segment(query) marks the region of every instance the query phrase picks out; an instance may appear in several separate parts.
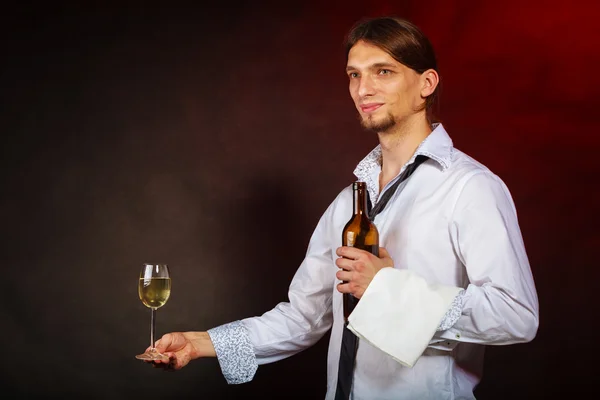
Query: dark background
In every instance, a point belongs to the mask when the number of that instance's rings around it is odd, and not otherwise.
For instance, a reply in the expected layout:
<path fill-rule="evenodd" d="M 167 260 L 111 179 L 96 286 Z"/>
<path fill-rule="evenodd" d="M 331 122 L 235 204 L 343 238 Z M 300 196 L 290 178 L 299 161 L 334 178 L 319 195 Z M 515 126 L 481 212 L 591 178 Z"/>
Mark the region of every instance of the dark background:
<path fill-rule="evenodd" d="M 0 313 L 1 393 L 20 398 L 72 397 L 77 398 L 287 398 L 322 399 L 325 393 L 327 336 L 314 347 L 290 359 L 260 367 L 252 383 L 228 387 L 215 359 L 197 360 L 178 373 L 161 372 L 133 358 L 148 346 L 150 313 L 138 300 L 136 284 L 142 262 L 169 263 L 174 287 L 168 304 L 158 311 L 157 335 L 179 330 L 201 330 L 266 311 L 286 298 L 287 286 L 305 252 L 312 229 L 334 196 L 353 180 L 353 167 L 378 141 L 360 129 L 347 89 L 342 38 L 357 18 L 391 13 L 412 20 L 427 33 L 437 50 L 443 86 L 438 114 L 458 147 L 487 165 L 507 183 L 514 197 L 539 296 L 541 313 L 538 337 L 529 344 L 488 348 L 484 378 L 476 394 L 482 399 L 576 398 L 595 387 L 598 251 L 598 133 L 600 37 L 598 1 L 430 1 L 265 2 L 186 6 L 172 2 L 159 7 L 142 2 L 39 5 L 30 1 L 3 7 L 0 13 L 1 54 L 0 85 L 2 104 L 0 111 L 2 195 L 0 199 L 2 294 Z"/>

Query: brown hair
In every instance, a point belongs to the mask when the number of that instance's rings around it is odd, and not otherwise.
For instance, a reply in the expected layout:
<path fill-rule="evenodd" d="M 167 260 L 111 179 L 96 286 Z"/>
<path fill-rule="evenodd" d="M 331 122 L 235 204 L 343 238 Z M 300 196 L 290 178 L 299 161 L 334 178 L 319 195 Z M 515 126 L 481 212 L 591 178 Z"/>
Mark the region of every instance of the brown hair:
<path fill-rule="evenodd" d="M 355 24 L 348 34 L 345 43 L 346 57 L 350 50 L 358 41 L 362 40 L 378 47 L 390 54 L 395 60 L 421 74 L 429 69 L 437 71 L 437 62 L 434 50 L 429 40 L 418 27 L 408 21 L 394 17 L 380 17 L 362 20 Z M 439 83 L 434 92 L 426 98 L 424 106 L 429 117 L 431 115 L 431 110 L 436 100 L 439 87 Z"/>

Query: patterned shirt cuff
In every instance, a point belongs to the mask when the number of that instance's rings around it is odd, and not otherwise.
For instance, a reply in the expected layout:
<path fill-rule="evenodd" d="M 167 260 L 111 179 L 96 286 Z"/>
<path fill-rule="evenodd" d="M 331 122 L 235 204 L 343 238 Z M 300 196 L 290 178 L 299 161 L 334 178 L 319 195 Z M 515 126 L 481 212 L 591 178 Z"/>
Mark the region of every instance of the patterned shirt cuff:
<path fill-rule="evenodd" d="M 245 327 L 241 321 L 237 321 L 226 324 L 208 330 L 208 333 L 214 346 L 218 360 L 223 374 L 228 384 L 239 384 L 248 382 L 252 380 L 258 367 L 257 361 L 249 335 Z"/>
<path fill-rule="evenodd" d="M 449 309 L 446 313 L 438 326 L 437 331 L 444 331 L 451 328 L 459 319 L 462 313 L 463 305 L 463 299 L 465 294 L 465 290 L 461 290 L 456 296 L 453 301 Z"/>

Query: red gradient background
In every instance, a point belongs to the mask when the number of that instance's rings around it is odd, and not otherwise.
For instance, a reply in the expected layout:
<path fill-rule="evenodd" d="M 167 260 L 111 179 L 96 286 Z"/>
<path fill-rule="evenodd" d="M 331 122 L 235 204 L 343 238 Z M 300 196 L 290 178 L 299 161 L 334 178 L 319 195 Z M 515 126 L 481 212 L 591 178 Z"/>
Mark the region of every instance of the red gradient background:
<path fill-rule="evenodd" d="M 148 345 L 150 312 L 138 300 L 136 285 L 141 262 L 166 262 L 172 267 L 173 293 L 167 305 L 158 311 L 157 334 L 180 330 L 200 330 L 264 312 L 286 298 L 287 286 L 304 254 L 312 230 L 333 197 L 352 180 L 353 166 L 377 143 L 375 137 L 360 130 L 347 89 L 342 36 L 359 17 L 392 14 L 412 20 L 426 32 L 437 50 L 443 86 L 438 114 L 458 147 L 488 166 L 506 182 L 514 198 L 539 295 L 541 315 L 538 336 L 529 344 L 488 348 L 483 381 L 476 392 L 478 399 L 580 398 L 595 386 L 599 237 L 597 160 L 600 50 L 599 5 L 598 1 L 480 1 L 316 2 L 265 2 L 196 6 L 171 5 L 151 6 L 136 2 L 118 6 L 21 3 L 0 12 L 2 40 L 0 131 L 2 135 L 1 257 L 3 306 L 0 310 L 3 392 L 19 398 L 59 397 L 128 399 L 154 396 L 164 398 L 324 398 L 327 336 L 312 348 L 290 359 L 261 367 L 252 383 L 227 387 L 215 360 L 198 360 L 176 374 L 155 370 L 132 357 Z"/>

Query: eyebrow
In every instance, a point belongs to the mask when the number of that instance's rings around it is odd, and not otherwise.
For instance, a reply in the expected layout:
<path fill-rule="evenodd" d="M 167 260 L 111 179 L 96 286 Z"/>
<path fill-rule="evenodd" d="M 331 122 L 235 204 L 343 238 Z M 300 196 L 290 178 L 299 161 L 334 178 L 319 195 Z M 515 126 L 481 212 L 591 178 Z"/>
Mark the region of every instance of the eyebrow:
<path fill-rule="evenodd" d="M 394 68 L 395 66 L 394 64 L 385 62 L 378 62 L 380 63 L 375 63 L 368 66 L 367 69 L 390 68 Z M 346 72 L 357 70 L 359 70 L 360 69 L 351 65 L 346 66 Z"/>

